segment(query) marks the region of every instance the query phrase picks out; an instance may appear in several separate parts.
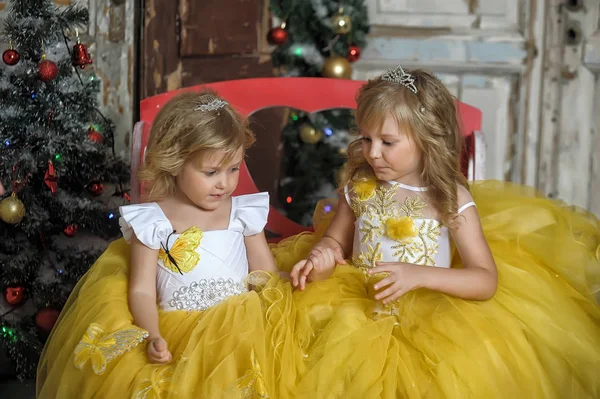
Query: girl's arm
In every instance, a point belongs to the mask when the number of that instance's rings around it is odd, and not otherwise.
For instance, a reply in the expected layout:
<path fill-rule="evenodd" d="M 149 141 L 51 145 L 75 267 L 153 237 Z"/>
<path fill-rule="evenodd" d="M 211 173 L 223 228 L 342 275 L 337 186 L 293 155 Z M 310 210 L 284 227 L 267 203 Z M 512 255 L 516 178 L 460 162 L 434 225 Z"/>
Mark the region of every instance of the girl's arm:
<path fill-rule="evenodd" d="M 330 248 L 334 250 L 340 250 L 343 258 L 347 257 L 351 254 L 353 249 L 354 231 L 355 216 L 346 199 L 345 194 L 340 194 L 339 197 L 337 210 L 335 215 L 323 238 L 315 245 L 315 248 L 320 247 Z"/>
<path fill-rule="evenodd" d="M 483 232 L 479 215 L 475 206 L 471 206 L 461 213 L 456 227 L 451 229 L 451 234 L 464 265 L 464 269 L 453 269 L 427 268 L 428 272 L 423 274 L 423 287 L 465 299 L 474 300 L 488 300 L 496 293 L 498 280 L 496 265 Z"/>
<path fill-rule="evenodd" d="M 424 287 L 458 297 L 471 300 L 488 300 L 496 293 L 498 279 L 496 265 L 492 254 L 484 235 L 479 215 L 476 206 L 468 206 L 456 219 L 456 225 L 451 228 L 450 232 L 465 268 L 459 269 L 434 270 L 425 274 L 423 282 Z M 458 191 L 458 202 L 459 206 L 473 202 L 471 195 L 466 188 L 459 186 Z"/>
<path fill-rule="evenodd" d="M 248 263 L 250 272 L 260 270 L 270 272 L 277 272 L 279 271 L 276 265 L 267 242 L 263 230 L 259 233 L 251 236 L 245 236 L 245 241 Z"/>
<path fill-rule="evenodd" d="M 156 305 L 156 279 L 158 256 L 158 250 L 154 250 L 147 247 L 138 240 L 134 233 L 131 238 L 131 261 L 129 281 L 128 298 L 129 307 L 134 319 L 135 324 L 149 333 L 148 341 L 160 337 L 157 306 Z"/>

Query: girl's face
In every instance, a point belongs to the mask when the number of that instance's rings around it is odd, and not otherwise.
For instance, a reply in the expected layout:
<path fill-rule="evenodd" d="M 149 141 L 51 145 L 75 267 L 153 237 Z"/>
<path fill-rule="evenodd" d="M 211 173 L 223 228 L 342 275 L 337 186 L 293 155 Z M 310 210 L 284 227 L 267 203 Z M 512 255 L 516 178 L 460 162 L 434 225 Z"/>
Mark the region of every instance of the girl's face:
<path fill-rule="evenodd" d="M 187 197 L 187 199 L 199 207 L 206 210 L 216 210 L 221 204 L 226 203 L 238 184 L 240 167 L 243 161 L 244 150 L 240 148 L 228 163 L 222 163 L 226 155 L 224 151 L 215 151 L 205 154 L 200 159 L 194 158 L 187 161 L 182 168 L 180 172 L 176 177 L 176 182 L 178 194 Z"/>
<path fill-rule="evenodd" d="M 360 132 L 362 140 L 362 152 L 367 161 L 372 168 L 374 173 L 379 180 L 390 181 L 398 181 L 408 185 L 421 186 L 423 183 L 421 179 L 422 167 L 422 154 L 415 141 L 411 137 L 410 132 L 402 130 L 392 115 L 388 115 L 384 121 L 383 125 L 380 132 L 374 131 L 369 131 L 361 128 Z"/>

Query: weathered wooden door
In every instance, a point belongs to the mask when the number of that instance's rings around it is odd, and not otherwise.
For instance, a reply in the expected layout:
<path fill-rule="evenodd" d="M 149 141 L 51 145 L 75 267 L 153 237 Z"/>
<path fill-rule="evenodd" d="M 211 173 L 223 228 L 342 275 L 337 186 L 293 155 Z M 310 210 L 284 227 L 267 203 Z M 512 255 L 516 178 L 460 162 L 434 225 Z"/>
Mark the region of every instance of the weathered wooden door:
<path fill-rule="evenodd" d="M 145 0 L 143 24 L 142 98 L 183 87 L 191 86 L 203 83 L 241 78 L 272 76 L 272 67 L 270 57 L 261 55 L 266 44 L 263 20 L 268 18 L 266 4 L 263 0 Z"/>

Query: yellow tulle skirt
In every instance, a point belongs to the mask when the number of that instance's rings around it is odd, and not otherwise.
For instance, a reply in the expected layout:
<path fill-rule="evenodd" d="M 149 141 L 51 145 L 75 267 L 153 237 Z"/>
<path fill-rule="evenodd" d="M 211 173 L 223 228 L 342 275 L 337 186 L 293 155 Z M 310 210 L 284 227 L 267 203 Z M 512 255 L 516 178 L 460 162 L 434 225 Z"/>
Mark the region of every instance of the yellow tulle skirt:
<path fill-rule="evenodd" d="M 561 203 L 542 198 L 536 191 L 525 187 L 491 181 L 473 184 L 472 193 L 480 214 L 484 231 L 498 267 L 499 287 L 493 299 L 486 301 L 468 301 L 425 290 L 416 290 L 404 295 L 392 306 L 384 307 L 372 299 L 372 282 L 363 272 L 351 266 L 338 266 L 330 279 L 308 285 L 305 291 L 294 293 L 297 318 L 295 337 L 304 354 L 305 369 L 296 375 L 296 396 L 308 398 L 559 398 L 600 398 L 600 309 L 595 296 L 600 286 L 600 224 L 595 217 Z M 287 269 L 306 256 L 312 245 L 324 232 L 333 214 L 324 212 L 322 203 L 315 212 L 315 233 L 295 236 L 271 247 L 280 268 Z M 462 267 L 459 256 L 454 255 L 452 267 Z"/>
<path fill-rule="evenodd" d="M 255 290 L 229 299 L 203 312 L 159 312 L 160 328 L 174 359 L 167 365 L 148 364 L 143 331 L 135 327 L 127 303 L 129 247 L 123 239 L 115 241 L 75 287 L 43 351 L 38 370 L 37 391 L 38 398 L 344 398 L 528 398 L 600 398 L 600 310 L 595 296 L 600 286 L 600 233 L 598 220 L 588 214 L 539 196 L 534 190 L 492 181 L 474 184 L 472 190 L 499 273 L 499 288 L 493 299 L 481 302 L 467 301 L 420 289 L 406 294 L 392 306 L 384 307 L 372 299 L 372 281 L 351 265 L 338 267 L 330 280 L 309 284 L 305 291 L 292 292 L 289 282 L 265 273 L 253 273 L 248 277 Z M 280 268 L 288 271 L 324 233 L 334 213 L 323 212 L 325 201 L 315 211 L 315 232 L 295 236 L 271 247 Z M 461 267 L 459 256 L 454 256 L 453 267 Z"/>
<path fill-rule="evenodd" d="M 160 330 L 173 356 L 173 361 L 164 365 L 151 364 L 147 361 L 144 332 L 135 326 L 127 304 L 129 245 L 122 238 L 112 243 L 75 288 L 53 330 L 40 359 L 37 380 L 37 398 L 137 398 L 285 398 L 294 397 L 295 372 L 303 374 L 303 362 L 292 330 L 296 318 L 290 283 L 268 273 L 252 273 L 248 279 L 255 287 L 254 291 L 232 297 L 203 312 L 172 311 L 159 313 Z"/>

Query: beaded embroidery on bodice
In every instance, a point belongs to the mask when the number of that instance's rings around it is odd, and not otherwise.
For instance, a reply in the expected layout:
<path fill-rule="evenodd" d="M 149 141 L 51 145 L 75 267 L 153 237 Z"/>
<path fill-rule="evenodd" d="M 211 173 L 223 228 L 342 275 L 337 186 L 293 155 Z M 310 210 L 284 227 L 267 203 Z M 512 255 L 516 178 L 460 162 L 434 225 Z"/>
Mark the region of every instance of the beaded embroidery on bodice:
<path fill-rule="evenodd" d="M 428 204 L 427 188 L 410 186 L 395 182 L 362 181 L 353 183 L 350 187 L 346 187 L 346 198 L 356 217 L 352 264 L 358 267 L 365 268 L 375 267 L 377 261 L 394 262 L 402 262 L 429 266 L 450 267 L 450 242 L 448 229 L 438 221 L 436 212 Z"/>

